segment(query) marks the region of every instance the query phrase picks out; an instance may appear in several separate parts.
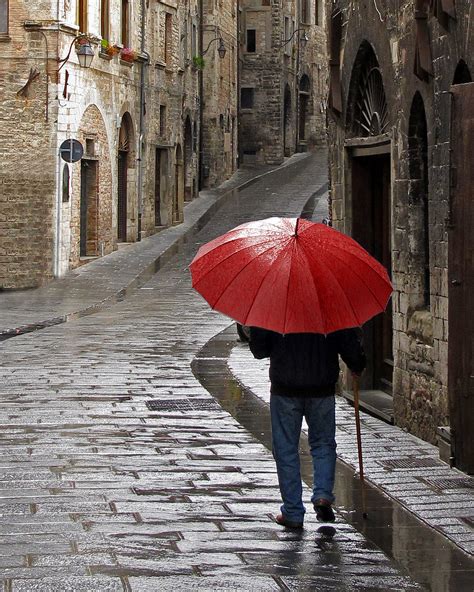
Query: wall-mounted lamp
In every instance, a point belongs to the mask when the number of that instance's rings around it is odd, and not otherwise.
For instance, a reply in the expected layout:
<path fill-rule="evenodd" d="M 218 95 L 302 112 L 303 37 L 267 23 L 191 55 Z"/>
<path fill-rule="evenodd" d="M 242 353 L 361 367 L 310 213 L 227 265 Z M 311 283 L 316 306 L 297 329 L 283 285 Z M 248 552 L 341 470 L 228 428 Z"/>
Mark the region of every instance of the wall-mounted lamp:
<path fill-rule="evenodd" d="M 222 37 L 218 36 L 211 40 L 208 45 L 206 49 L 202 52 L 201 56 L 204 56 L 208 51 L 212 43 L 216 41 L 219 41 L 218 49 L 217 49 L 220 59 L 224 58 L 226 54 L 226 49 L 224 41 Z"/>
<path fill-rule="evenodd" d="M 294 37 L 299 32 L 303 31 L 303 33 L 299 39 L 299 43 L 300 43 L 302 49 L 304 49 L 308 43 L 309 39 L 305 30 L 300 28 L 297 28 L 288 39 L 281 42 L 278 47 L 281 48 L 288 44 Z"/>
<path fill-rule="evenodd" d="M 91 45 L 91 39 L 86 35 L 81 34 L 73 39 L 70 45 L 68 53 L 65 58 L 58 59 L 59 66 L 58 71 L 60 71 L 70 58 L 72 47 L 75 45 L 77 57 L 81 68 L 88 68 L 91 66 L 95 53 Z"/>

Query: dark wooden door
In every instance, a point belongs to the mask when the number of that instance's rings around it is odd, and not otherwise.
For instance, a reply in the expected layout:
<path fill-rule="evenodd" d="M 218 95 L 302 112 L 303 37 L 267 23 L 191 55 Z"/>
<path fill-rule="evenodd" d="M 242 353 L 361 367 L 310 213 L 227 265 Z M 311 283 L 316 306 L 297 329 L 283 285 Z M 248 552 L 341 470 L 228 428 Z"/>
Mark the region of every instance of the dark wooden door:
<path fill-rule="evenodd" d="M 118 151 L 118 208 L 117 213 L 118 217 L 117 222 L 118 240 L 125 243 L 127 239 L 127 179 L 128 157 L 128 151 Z"/>
<path fill-rule="evenodd" d="M 155 157 L 155 200 L 154 198 L 155 206 L 155 226 L 161 226 L 161 150 L 156 148 Z"/>
<path fill-rule="evenodd" d="M 451 171 L 451 227 L 449 233 L 449 251 L 448 268 L 449 294 L 448 388 L 450 400 L 451 430 L 455 466 L 469 473 L 474 473 L 474 448 L 473 444 L 474 424 L 474 231 L 474 201 L 472 193 L 474 185 L 474 83 L 452 86 L 452 133 L 451 146 L 452 150 Z"/>
<path fill-rule="evenodd" d="M 390 154 L 383 154 L 371 156 L 360 156 L 352 158 L 352 236 L 371 254 L 385 266 L 391 276 L 391 227 L 390 204 L 391 187 L 390 172 Z M 385 311 L 364 325 L 364 344 L 368 359 L 367 369 L 362 378 L 361 385 L 363 389 L 374 389 L 392 393 L 393 358 L 392 342 L 393 338 L 392 315 L 391 303 Z"/>
<path fill-rule="evenodd" d="M 87 161 L 83 159 L 81 162 L 81 179 L 80 202 L 80 256 L 83 257 L 87 256 L 87 241 L 88 223 L 87 225 L 88 217 L 88 197 L 89 193 L 88 180 L 88 173 L 89 165 Z"/>

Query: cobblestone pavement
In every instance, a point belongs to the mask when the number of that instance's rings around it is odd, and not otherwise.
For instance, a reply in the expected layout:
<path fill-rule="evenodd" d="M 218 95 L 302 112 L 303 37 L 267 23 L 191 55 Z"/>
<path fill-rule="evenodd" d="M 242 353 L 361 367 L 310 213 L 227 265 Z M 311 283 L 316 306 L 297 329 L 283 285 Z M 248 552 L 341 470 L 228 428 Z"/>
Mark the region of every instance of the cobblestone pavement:
<path fill-rule="evenodd" d="M 422 589 L 349 523 L 340 520 L 334 540 L 317 533 L 313 516 L 302 534 L 288 533 L 270 519 L 278 511 L 279 495 L 271 453 L 214 400 L 191 372 L 191 362 L 203 345 L 228 326 L 230 321 L 212 311 L 191 288 L 187 265 L 199 245 L 246 219 L 297 213 L 325 180 L 324 153 L 305 158 L 239 192 L 215 214 L 212 225 L 189 237 L 180 254 L 169 261 L 148 282 L 138 286 L 126 299 L 82 318 L 4 341 L 1 345 L 0 394 L 0 436 L 3 454 L 0 463 L 0 511 L 1 517 L 0 576 L 4 591 L 70 592 L 228 590 L 408 591 Z"/>

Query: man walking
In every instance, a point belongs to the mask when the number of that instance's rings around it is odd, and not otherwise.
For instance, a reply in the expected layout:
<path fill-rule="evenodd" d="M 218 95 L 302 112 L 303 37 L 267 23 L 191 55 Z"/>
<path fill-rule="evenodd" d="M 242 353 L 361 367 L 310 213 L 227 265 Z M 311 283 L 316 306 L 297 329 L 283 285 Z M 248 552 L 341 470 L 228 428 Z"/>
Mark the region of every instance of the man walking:
<path fill-rule="evenodd" d="M 311 498 L 318 522 L 334 522 L 335 518 L 332 508 L 336 458 L 335 423 L 335 389 L 339 374 L 339 354 L 354 374 L 360 375 L 365 368 L 366 360 L 357 329 L 341 330 L 326 336 L 314 333 L 299 333 L 282 335 L 269 330 L 251 327 L 249 347 L 255 358 L 270 358 L 272 444 L 283 505 L 276 521 L 283 526 L 299 529 L 303 527 L 305 508 L 302 501 L 302 488 L 299 453 L 299 442 L 303 416 L 308 424 L 308 440 L 313 462 L 313 494 Z"/>

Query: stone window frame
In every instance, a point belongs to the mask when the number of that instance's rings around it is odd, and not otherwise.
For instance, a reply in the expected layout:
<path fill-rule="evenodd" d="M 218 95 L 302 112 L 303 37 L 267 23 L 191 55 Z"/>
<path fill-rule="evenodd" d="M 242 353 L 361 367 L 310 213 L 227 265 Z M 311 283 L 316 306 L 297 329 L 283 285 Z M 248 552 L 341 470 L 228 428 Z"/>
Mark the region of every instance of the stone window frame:
<path fill-rule="evenodd" d="M 9 0 L 0 0 L 0 38 L 9 38 Z"/>
<path fill-rule="evenodd" d="M 322 0 L 314 0 L 314 23 L 315 25 L 320 27 L 324 27 L 324 1 Z"/>
<path fill-rule="evenodd" d="M 241 110 L 244 111 L 251 111 L 254 109 L 255 105 L 255 87 L 251 86 L 242 86 L 240 90 L 240 102 Z M 244 91 L 250 91 L 249 96 L 250 98 L 251 96 L 251 106 L 243 106 L 242 96 L 243 98 Z"/>
<path fill-rule="evenodd" d="M 309 25 L 311 21 L 311 13 L 310 0 L 300 0 L 300 23 Z"/>
<path fill-rule="evenodd" d="M 245 40 L 245 52 L 248 53 L 257 53 L 257 29 L 254 27 L 248 27 L 247 29 L 246 27 Z M 253 46 L 253 50 L 249 49 L 250 43 L 249 39 L 249 35 L 250 31 L 254 33 Z"/>
<path fill-rule="evenodd" d="M 174 27 L 173 19 L 173 15 L 171 12 L 165 11 L 164 36 L 164 52 L 163 58 L 167 68 L 171 66 L 173 50 L 173 25 Z"/>

